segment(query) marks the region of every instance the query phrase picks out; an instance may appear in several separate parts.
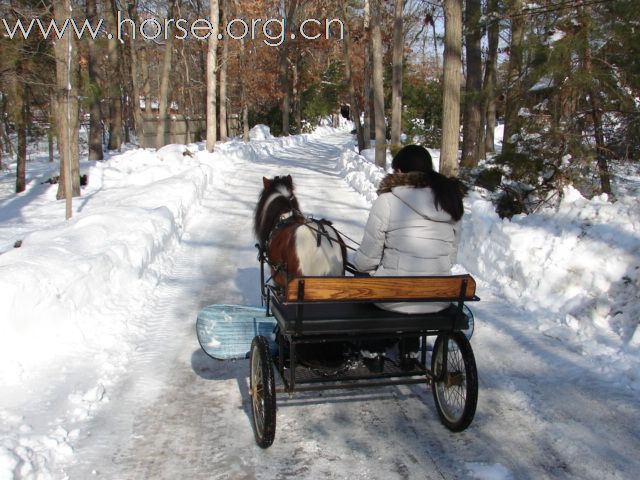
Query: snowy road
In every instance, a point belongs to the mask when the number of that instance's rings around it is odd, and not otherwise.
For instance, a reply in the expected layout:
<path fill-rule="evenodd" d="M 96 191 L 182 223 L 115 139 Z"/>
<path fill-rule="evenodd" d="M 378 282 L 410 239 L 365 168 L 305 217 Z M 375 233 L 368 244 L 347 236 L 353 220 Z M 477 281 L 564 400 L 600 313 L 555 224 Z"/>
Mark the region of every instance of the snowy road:
<path fill-rule="evenodd" d="M 194 324 L 198 309 L 210 303 L 259 304 L 258 267 L 251 229 L 252 213 L 263 175 L 292 174 L 304 213 L 329 218 L 348 235 L 359 240 L 369 206 L 335 171 L 334 165 L 349 138 L 343 134 L 311 137 L 308 143 L 286 147 L 251 161 L 240 158 L 212 184 L 197 212 L 190 217 L 180 244 L 176 247 L 173 267 L 150 296 L 146 313 L 147 342 L 139 345 L 132 357 L 123 380 L 109 389 L 108 399 L 74 443 L 73 463 L 63 468 L 70 479 L 104 478 L 113 479 L 270 479 L 274 478 L 427 479 L 481 478 L 504 479 L 577 478 L 582 479 L 634 478 L 640 467 L 640 402 L 633 390 L 622 391 L 587 368 L 581 351 L 570 351 L 562 341 L 541 334 L 527 312 L 513 309 L 493 296 L 486 283 L 489 279 L 479 279 L 478 293 L 484 300 L 475 306 L 477 328 L 472 343 L 478 363 L 480 394 L 475 420 L 467 431 L 453 435 L 439 423 L 430 391 L 424 386 L 390 387 L 379 390 L 332 392 L 319 396 L 278 397 L 276 441 L 268 451 L 256 447 L 249 420 L 248 361 L 219 362 L 204 356 L 197 343 Z"/>

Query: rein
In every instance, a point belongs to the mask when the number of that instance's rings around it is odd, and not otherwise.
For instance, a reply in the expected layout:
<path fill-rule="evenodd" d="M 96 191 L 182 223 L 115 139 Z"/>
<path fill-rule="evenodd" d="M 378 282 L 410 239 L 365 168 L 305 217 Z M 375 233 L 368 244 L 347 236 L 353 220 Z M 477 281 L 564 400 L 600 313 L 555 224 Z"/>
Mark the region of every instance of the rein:
<path fill-rule="evenodd" d="M 303 216 L 305 220 L 304 224 L 318 235 L 318 242 L 321 236 L 326 236 L 329 241 L 334 241 L 339 242 L 340 238 L 336 238 L 332 237 L 328 231 L 324 227 L 322 220 L 317 220 L 310 216 Z M 354 245 L 359 246 L 357 242 L 339 230 L 332 224 L 330 224 L 334 230 L 338 233 L 340 237 L 348 240 L 354 244 Z M 355 251 L 358 249 L 345 244 L 345 248 Z M 319 224 L 321 228 L 317 228 L 311 225 L 314 224 Z"/>

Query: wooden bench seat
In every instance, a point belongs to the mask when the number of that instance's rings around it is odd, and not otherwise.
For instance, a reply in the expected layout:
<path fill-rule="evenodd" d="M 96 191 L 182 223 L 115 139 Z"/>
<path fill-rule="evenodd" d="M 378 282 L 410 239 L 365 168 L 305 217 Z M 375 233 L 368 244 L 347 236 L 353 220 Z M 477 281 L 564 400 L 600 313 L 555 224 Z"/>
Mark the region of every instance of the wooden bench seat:
<path fill-rule="evenodd" d="M 271 309 L 277 320 L 282 333 L 300 335 L 338 335 L 412 333 L 442 330 L 462 330 L 468 328 L 467 318 L 462 312 L 462 304 L 467 301 L 480 300 L 475 295 L 476 283 L 470 275 L 411 277 L 304 277 L 291 279 L 283 293 L 272 295 Z M 452 302 L 453 306 L 440 312 L 423 314 L 404 314 L 380 309 L 373 304 L 399 301 L 422 302 Z"/>

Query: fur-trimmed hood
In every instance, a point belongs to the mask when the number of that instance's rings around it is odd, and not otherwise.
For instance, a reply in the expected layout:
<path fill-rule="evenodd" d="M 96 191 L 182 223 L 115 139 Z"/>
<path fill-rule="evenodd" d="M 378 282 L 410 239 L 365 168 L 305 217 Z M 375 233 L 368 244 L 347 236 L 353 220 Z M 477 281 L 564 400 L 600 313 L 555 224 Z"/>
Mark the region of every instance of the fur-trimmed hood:
<path fill-rule="evenodd" d="M 382 180 L 377 191 L 378 195 L 385 193 L 391 192 L 393 188 L 403 186 L 417 188 L 424 188 L 430 186 L 426 175 L 421 172 L 410 172 L 408 173 L 392 173 L 385 176 Z"/>
<path fill-rule="evenodd" d="M 389 194 L 401 201 L 404 205 L 420 215 L 430 220 L 438 222 L 453 222 L 451 215 L 441 208 L 436 207 L 434 193 L 430 187 L 427 175 L 421 172 L 411 172 L 407 173 L 395 173 L 389 174 L 383 178 L 378 189 L 378 195 Z"/>

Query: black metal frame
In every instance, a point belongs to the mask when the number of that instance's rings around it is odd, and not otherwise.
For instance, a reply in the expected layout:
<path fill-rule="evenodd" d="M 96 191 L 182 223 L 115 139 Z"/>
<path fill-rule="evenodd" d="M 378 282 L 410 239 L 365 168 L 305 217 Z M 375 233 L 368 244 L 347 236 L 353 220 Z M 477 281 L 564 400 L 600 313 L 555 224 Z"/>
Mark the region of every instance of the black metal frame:
<path fill-rule="evenodd" d="M 463 312 L 464 302 L 480 300 L 477 296 L 466 298 L 467 281 L 463 280 L 459 296 L 454 298 L 438 298 L 420 299 L 415 301 L 433 302 L 452 301 L 452 307 L 445 311 L 432 314 L 405 315 L 390 313 L 373 307 L 369 301 L 347 300 L 308 303 L 304 299 L 304 279 L 299 279 L 297 301 L 286 301 L 287 291 L 270 284 L 270 278 L 265 280 L 265 264 L 269 264 L 263 252 L 259 253 L 262 299 L 268 316 L 275 316 L 278 324 L 277 338 L 279 351 L 274 363 L 283 386 L 275 391 L 292 395 L 296 392 L 412 384 L 443 381 L 447 377 L 448 334 L 468 328 L 468 319 Z M 421 348 L 418 365 L 412 370 L 404 371 L 396 365 L 386 365 L 382 372 L 370 372 L 364 366 L 354 370 L 317 373 L 299 363 L 296 353 L 296 346 L 313 343 L 348 342 L 367 340 L 386 340 L 417 336 L 421 338 Z M 334 318 L 329 313 L 328 320 L 345 327 L 334 330 L 330 328 L 325 332 L 304 328 L 313 321 L 304 322 L 312 317 L 323 319 L 323 308 L 331 304 L 336 312 L 348 307 L 368 315 L 374 315 L 378 326 L 367 332 L 357 326 L 350 327 L 348 317 Z M 427 364 L 427 337 L 444 335 L 444 365 L 437 377 Z M 398 323 L 399 319 L 411 319 L 409 323 Z M 381 301 L 399 301 L 392 297 Z M 283 353 L 288 351 L 288 362 Z"/>

